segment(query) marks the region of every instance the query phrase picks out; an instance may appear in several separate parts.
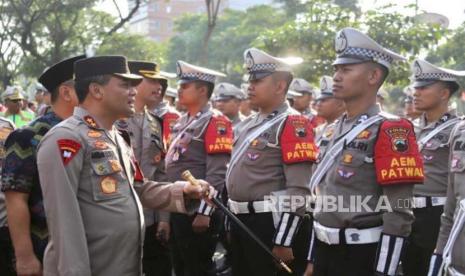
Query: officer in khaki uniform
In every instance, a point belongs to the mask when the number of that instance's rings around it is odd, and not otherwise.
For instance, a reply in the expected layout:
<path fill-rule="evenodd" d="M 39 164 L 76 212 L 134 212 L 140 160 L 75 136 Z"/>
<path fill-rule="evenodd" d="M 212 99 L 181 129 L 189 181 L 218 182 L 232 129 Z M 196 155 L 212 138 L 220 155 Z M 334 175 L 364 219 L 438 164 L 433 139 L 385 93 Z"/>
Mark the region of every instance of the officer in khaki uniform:
<path fill-rule="evenodd" d="M 239 112 L 241 103 L 245 99 L 245 95 L 239 88 L 232 84 L 228 83 L 219 83 L 215 88 L 213 94 L 215 95 L 214 99 L 217 109 L 230 119 L 234 127 L 239 123 L 246 118 Z"/>
<path fill-rule="evenodd" d="M 181 179 L 182 172 L 187 169 L 191 170 L 194 177 L 206 179 L 221 195 L 224 185 L 224 177 L 226 170 L 226 166 L 229 161 L 232 141 L 232 129 L 231 122 L 218 111 L 213 109 L 208 102 L 212 95 L 216 78 L 224 74 L 205 68 L 192 65 L 182 61 L 177 61 L 177 70 L 179 81 L 179 103 L 185 107 L 187 111 L 178 121 L 174 127 L 170 146 L 165 160 L 169 182 Z M 213 270 L 212 263 L 212 257 L 217 243 L 219 230 L 222 224 L 221 213 L 203 202 L 202 201 L 195 215 L 171 214 L 171 218 L 173 245 L 172 250 L 174 270 L 177 276 L 208 275 Z"/>
<path fill-rule="evenodd" d="M 11 243 L 7 225 L 7 217 L 5 201 L 5 197 L 4 193 L 0 191 L 0 275 L 14 275 L 13 263 L 12 261 L 14 252 Z M 0 117 L 0 174 L 2 169 L 5 156 L 4 143 L 8 136 L 15 128 L 14 124 L 10 120 Z"/>
<path fill-rule="evenodd" d="M 333 82 L 332 77 L 327 76 L 323 76 L 320 80 L 320 94 L 315 100 L 315 108 L 318 116 L 324 119 L 325 123 L 317 127 L 316 132 L 316 142 L 318 146 L 319 146 L 322 135 L 325 133 L 329 125 L 333 124 L 334 121 L 342 115 L 345 110 L 345 106 L 343 101 L 334 97 L 333 90 Z"/>
<path fill-rule="evenodd" d="M 395 275 L 404 244 L 410 232 L 413 216 L 409 203 L 412 198 L 413 184 L 423 182 L 423 168 L 416 141 L 413 127 L 409 121 L 381 112 L 376 102 L 376 93 L 387 75 L 392 62 L 404 59 L 395 53 L 384 48 L 364 34 L 354 28 L 345 28 L 337 33 L 335 43 L 337 57 L 334 63 L 333 89 L 334 97 L 344 100 L 347 112 L 321 138 L 328 141 L 326 147 L 320 148 L 319 162 L 310 182 L 312 191 L 316 196 L 316 207 L 314 211 L 314 239 L 310 249 L 313 266 L 313 275 L 352 275 L 356 276 L 373 275 Z"/>
<path fill-rule="evenodd" d="M 156 64 L 151 62 L 137 61 L 129 61 L 128 64 L 131 73 L 141 76 L 143 80 L 137 87 L 137 93 L 135 97 L 135 113 L 132 117 L 117 121 L 116 125 L 118 129 L 126 131 L 131 136 L 131 147 L 144 175 L 150 180 L 159 181 L 166 181 L 167 179 L 164 161 L 164 157 L 166 153 L 166 144 L 164 138 L 164 132 L 170 133 L 169 128 L 165 129 L 163 126 L 163 118 L 155 115 L 153 111 L 154 107 L 163 99 L 163 90 L 166 89 L 167 79 L 161 76 Z M 170 235 L 169 216 L 169 212 L 160 211 L 156 211 L 149 209 L 144 210 L 146 229 L 146 233 L 144 242 L 143 269 L 145 275 L 171 275 L 171 262 L 167 243 Z M 163 78 L 164 82 L 160 83 Z"/>
<path fill-rule="evenodd" d="M 460 72 L 438 67 L 423 60 L 418 59 L 413 62 L 412 70 L 414 82 L 412 86 L 415 90 L 413 94 L 415 109 L 424 112 L 420 118 L 416 134 L 424 165 L 425 177 L 424 185 L 414 185 L 414 210 L 415 220 L 413 224 L 405 256 L 402 262 L 404 275 L 426 275 L 428 270 L 430 258 L 436 245 L 440 224 L 440 217 L 443 212 L 443 207 L 446 200 L 450 147 L 449 149 L 450 136 L 452 129 L 460 120 L 455 116 L 455 111 L 449 110 L 449 99 L 458 89 L 457 77 Z"/>
<path fill-rule="evenodd" d="M 207 185 L 201 187 L 190 185 L 186 182 L 171 184 L 145 181 L 132 150 L 123 136 L 119 134 L 113 124 L 119 118 L 131 116 L 134 112 L 135 86 L 143 79 L 139 76 L 130 74 L 125 56 L 100 56 L 80 60 L 75 63 L 75 85 L 80 104 L 75 110 L 73 116 L 65 120 L 47 133 L 39 145 L 37 161 L 50 237 L 44 260 L 44 275 L 142 275 L 142 249 L 145 225 L 141 202 L 146 208 L 158 208 L 168 211 L 185 212 L 191 203 L 186 197 L 198 197 L 205 194 Z"/>
<path fill-rule="evenodd" d="M 453 276 L 460 276 L 465 275 L 465 124 L 462 120 L 452 131 L 451 135 L 448 185 L 447 190 L 447 198 L 444 207 L 444 212 L 441 217 L 441 225 L 436 246 L 434 255 L 432 256 L 428 274 L 430 276 L 448 275 Z"/>
<path fill-rule="evenodd" d="M 303 217 L 305 210 L 305 197 L 310 193 L 307 184 L 311 175 L 311 164 L 316 158 L 317 151 L 313 139 L 313 130 L 309 119 L 292 109 L 285 100 L 292 77 L 290 60 L 283 58 L 277 58 L 255 48 L 245 50 L 244 56 L 245 62 L 249 75 L 249 96 L 251 104 L 259 107 L 259 112 L 250 116 L 236 127 L 233 151 L 226 178 L 230 210 L 264 242 L 282 260 L 290 263 L 296 275 L 301 275 L 305 267 L 305 256 L 307 247 L 308 229 L 308 221 Z M 233 275 L 276 275 L 280 273 L 270 257 L 262 252 L 261 248 L 232 222 L 231 229 L 232 261 Z M 292 196 L 297 196 L 302 200 L 298 206 L 282 210 L 273 210 L 266 207 L 267 196 L 277 195 L 276 201 Z"/>

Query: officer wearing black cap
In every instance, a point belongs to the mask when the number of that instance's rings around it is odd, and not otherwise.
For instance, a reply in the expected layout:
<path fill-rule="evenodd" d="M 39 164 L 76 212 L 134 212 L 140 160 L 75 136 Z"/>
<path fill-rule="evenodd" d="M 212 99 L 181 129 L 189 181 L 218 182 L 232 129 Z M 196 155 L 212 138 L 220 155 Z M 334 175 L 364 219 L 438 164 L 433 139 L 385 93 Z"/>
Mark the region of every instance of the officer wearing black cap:
<path fill-rule="evenodd" d="M 400 203 L 411 201 L 413 185 L 423 181 L 423 168 L 412 124 L 407 120 L 382 112 L 376 102 L 376 94 L 388 74 L 391 64 L 397 60 L 404 60 L 401 56 L 381 46 L 365 34 L 353 28 L 344 28 L 337 33 L 335 41 L 336 58 L 334 62 L 333 91 L 334 97 L 345 101 L 346 112 L 335 124 L 333 133 L 324 136 L 329 146 L 320 149 L 318 164 L 310 182 L 311 189 L 316 196 L 317 207 L 314 211 L 314 240 L 312 244 L 310 258 L 314 265 L 314 275 L 351 275 L 355 276 L 374 275 L 396 275 L 397 267 L 413 221 L 413 215 L 409 205 Z M 334 210 L 328 207 L 329 202 L 336 202 Z M 359 203 L 353 202 L 356 198 L 360 199 Z"/>
<path fill-rule="evenodd" d="M 127 140 L 116 130 L 114 123 L 117 119 L 131 116 L 134 112 L 135 86 L 141 82 L 142 77 L 130 73 L 124 56 L 101 56 L 78 60 L 74 66 L 76 90 L 80 105 L 74 109 L 74 114 L 46 134 L 39 145 L 37 162 L 50 235 L 44 259 L 44 275 L 142 275 L 142 249 L 145 225 L 141 202 L 146 208 L 161 208 L 168 211 L 186 212 L 187 198 L 204 196 L 209 186 L 203 180 L 201 186 L 194 186 L 184 182 L 172 184 L 146 181 Z"/>
<path fill-rule="evenodd" d="M 73 72 L 74 61 L 84 58 L 86 56 L 77 56 L 62 61 L 47 68 L 39 78 L 39 82 L 51 93 L 52 102 L 49 112 L 39 117 L 24 128 L 16 130 L 9 136 L 5 144 L 5 149 L 7 153 L 2 174 L 2 190 L 6 195 L 9 227 L 15 251 L 16 270 L 19 275 L 28 274 L 41 274 L 41 265 L 46 244 L 48 240 L 48 233 L 43 205 L 42 195 L 36 163 L 36 154 L 37 146 L 43 136 L 53 127 L 61 121 L 71 116 L 74 108 L 79 103 L 74 89 Z"/>
<path fill-rule="evenodd" d="M 440 226 L 440 219 L 446 200 L 447 191 L 451 133 L 453 129 L 459 122 L 454 110 L 449 109 L 449 99 L 457 91 L 459 86 L 457 82 L 459 76 L 464 76 L 465 72 L 456 71 L 436 66 L 424 60 L 418 59 L 412 64 L 413 81 L 412 86 L 415 90 L 413 94 L 413 101 L 415 109 L 423 112 L 420 118 L 416 134 L 421 154 L 423 158 L 425 174 L 425 180 L 423 185 L 415 185 L 413 190 L 414 196 L 414 206 L 413 210 L 415 217 L 405 256 L 402 263 L 405 275 L 426 275 L 428 270 L 430 258 L 436 245 Z"/>
<path fill-rule="evenodd" d="M 157 116 L 154 111 L 155 107 L 163 100 L 163 91 L 167 86 L 167 79 L 160 76 L 155 63 L 142 61 L 128 61 L 129 68 L 132 73 L 143 77 L 142 82 L 136 87 L 137 91 L 134 104 L 135 110 L 135 114 L 128 118 L 118 120 L 116 124 L 117 128 L 128 132 L 131 138 L 131 145 L 135 156 L 140 165 L 142 171 L 148 180 L 163 181 L 167 181 L 164 159 L 167 147 L 167 141 L 163 137 L 169 137 L 170 129 L 167 117 Z M 144 243 L 143 266 L 143 271 L 146 276 L 156 275 L 159 276 L 166 275 L 171 276 L 171 263 L 167 243 L 170 235 L 169 216 L 169 212 L 157 211 L 146 209 L 144 211 L 146 226 L 146 233 Z"/>

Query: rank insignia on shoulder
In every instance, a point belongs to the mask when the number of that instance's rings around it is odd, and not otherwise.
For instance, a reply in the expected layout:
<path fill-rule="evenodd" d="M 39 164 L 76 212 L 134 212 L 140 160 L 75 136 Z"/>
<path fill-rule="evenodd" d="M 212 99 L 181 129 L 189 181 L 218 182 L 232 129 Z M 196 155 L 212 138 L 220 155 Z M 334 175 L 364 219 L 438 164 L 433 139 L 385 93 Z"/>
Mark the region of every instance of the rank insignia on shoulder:
<path fill-rule="evenodd" d="M 107 176 L 102 179 L 100 184 L 102 192 L 105 194 L 111 194 L 116 192 L 117 188 L 117 180 L 114 178 L 110 176 Z"/>
<path fill-rule="evenodd" d="M 226 117 L 222 116 L 213 116 L 210 120 L 205 133 L 205 149 L 207 154 L 211 154 L 224 153 L 230 154 L 232 149 L 233 134 L 232 129 L 232 124 Z"/>
<path fill-rule="evenodd" d="M 87 115 L 83 117 L 84 121 L 90 126 L 93 128 L 97 128 L 99 127 L 94 118 L 89 115 Z"/>
<path fill-rule="evenodd" d="M 315 162 L 317 157 L 318 152 L 317 147 L 314 142 L 314 134 L 312 125 L 309 119 L 301 115 L 289 115 L 287 118 L 280 136 L 280 140 L 283 162 L 287 164 L 306 162 Z"/>
<path fill-rule="evenodd" d="M 65 166 L 70 162 L 79 151 L 81 147 L 81 144 L 76 141 L 69 139 L 61 139 L 57 141 L 57 142 L 59 149 L 60 150 L 63 163 Z"/>
<path fill-rule="evenodd" d="M 386 120 L 381 124 L 374 150 L 374 160 L 377 177 L 377 181 L 380 185 L 403 184 L 415 184 L 422 183 L 424 179 L 423 170 L 423 160 L 419 152 L 412 124 L 407 119 L 400 119 L 398 120 Z"/>

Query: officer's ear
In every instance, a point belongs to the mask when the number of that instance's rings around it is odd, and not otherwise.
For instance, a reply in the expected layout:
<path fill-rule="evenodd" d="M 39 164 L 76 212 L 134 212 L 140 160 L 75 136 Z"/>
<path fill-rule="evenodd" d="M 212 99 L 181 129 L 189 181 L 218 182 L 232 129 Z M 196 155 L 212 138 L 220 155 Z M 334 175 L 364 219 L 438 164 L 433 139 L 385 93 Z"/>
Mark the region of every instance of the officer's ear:
<path fill-rule="evenodd" d="M 74 89 L 67 85 L 61 85 L 59 88 L 59 95 L 64 101 L 69 102 L 73 100 L 73 97 Z"/>
<path fill-rule="evenodd" d="M 102 99 L 103 95 L 103 88 L 100 84 L 93 82 L 92 81 L 89 85 L 89 94 L 94 98 L 99 100 Z"/>

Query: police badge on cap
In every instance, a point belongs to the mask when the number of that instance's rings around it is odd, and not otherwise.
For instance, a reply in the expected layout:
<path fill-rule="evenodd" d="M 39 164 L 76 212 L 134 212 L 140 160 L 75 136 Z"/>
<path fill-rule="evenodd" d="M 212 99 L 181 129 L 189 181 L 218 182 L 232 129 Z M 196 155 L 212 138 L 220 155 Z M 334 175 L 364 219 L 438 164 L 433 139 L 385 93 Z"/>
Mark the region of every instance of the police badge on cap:
<path fill-rule="evenodd" d="M 389 69 L 392 63 L 399 60 L 405 60 L 405 58 L 394 52 L 383 47 L 365 34 L 353 28 L 344 28 L 337 33 L 335 39 L 335 50 L 338 56 L 332 65 L 345 64 L 355 64 L 370 61 L 380 64 Z"/>
<path fill-rule="evenodd" d="M 455 82 L 458 86 L 458 77 L 462 77 L 465 76 L 465 71 L 458 71 L 445 68 L 439 67 L 421 59 L 416 59 L 412 65 L 412 69 L 413 77 L 414 82 L 412 86 L 415 88 L 427 86 L 432 84 L 438 81 Z"/>

